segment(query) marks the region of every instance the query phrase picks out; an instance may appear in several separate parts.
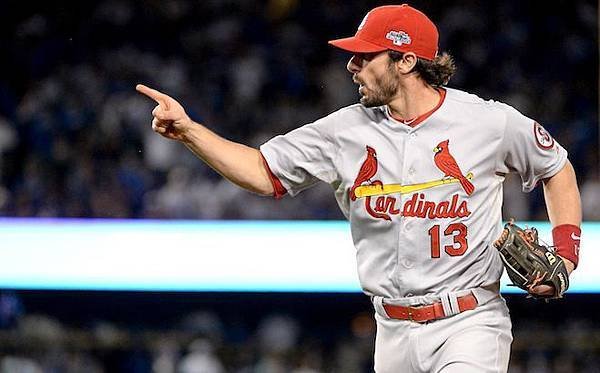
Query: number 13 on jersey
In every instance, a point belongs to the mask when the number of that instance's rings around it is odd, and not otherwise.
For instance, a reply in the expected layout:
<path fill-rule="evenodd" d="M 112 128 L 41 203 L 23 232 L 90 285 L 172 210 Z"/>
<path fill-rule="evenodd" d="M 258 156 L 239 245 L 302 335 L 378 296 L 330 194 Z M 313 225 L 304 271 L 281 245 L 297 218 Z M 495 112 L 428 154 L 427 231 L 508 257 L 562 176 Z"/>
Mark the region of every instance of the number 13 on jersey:
<path fill-rule="evenodd" d="M 428 234 L 429 232 L 431 247 L 431 258 L 440 258 L 441 252 L 441 244 L 440 242 L 442 239 L 450 241 L 452 237 L 452 244 L 447 244 L 443 246 L 445 252 L 450 256 L 460 256 L 464 254 L 468 248 L 467 233 L 467 227 L 462 223 L 451 223 L 443 231 L 443 237 L 441 237 L 441 229 L 440 225 L 435 225 L 429 229 Z"/>

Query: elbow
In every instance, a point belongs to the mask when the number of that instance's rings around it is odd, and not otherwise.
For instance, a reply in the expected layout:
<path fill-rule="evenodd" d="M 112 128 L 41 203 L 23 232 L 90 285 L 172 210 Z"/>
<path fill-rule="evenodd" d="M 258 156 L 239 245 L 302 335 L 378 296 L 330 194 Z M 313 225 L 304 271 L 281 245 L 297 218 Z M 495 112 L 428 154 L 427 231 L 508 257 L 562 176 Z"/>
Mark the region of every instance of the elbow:
<path fill-rule="evenodd" d="M 272 197 L 276 199 L 280 199 L 288 192 L 283 186 L 280 181 L 276 178 L 267 181 L 264 185 L 258 192 L 261 196 Z"/>
<path fill-rule="evenodd" d="M 283 192 L 279 189 L 279 193 L 274 184 L 270 179 L 261 177 L 259 178 L 254 178 L 250 181 L 241 181 L 229 180 L 241 188 L 252 193 L 256 194 L 260 196 L 269 197 L 281 198 L 285 193 L 285 189 L 283 187 Z"/>
<path fill-rule="evenodd" d="M 260 178 L 261 182 L 256 184 L 253 191 L 258 194 L 262 196 L 271 197 L 278 199 L 282 198 L 287 192 L 286 188 L 282 184 L 280 180 L 274 174 L 264 175 L 267 177 Z"/>
<path fill-rule="evenodd" d="M 273 186 L 269 180 L 268 182 L 263 185 L 259 186 L 261 187 L 255 191 L 258 194 L 265 197 L 274 197 L 275 195 L 275 190 Z"/>
<path fill-rule="evenodd" d="M 282 198 L 287 192 L 286 188 L 283 185 L 278 177 L 274 174 L 270 168 L 268 163 L 262 154 L 263 153 L 258 152 L 261 162 L 260 162 L 262 166 L 259 171 L 261 183 L 261 188 L 257 192 L 264 196 L 271 196 L 277 199 Z"/>

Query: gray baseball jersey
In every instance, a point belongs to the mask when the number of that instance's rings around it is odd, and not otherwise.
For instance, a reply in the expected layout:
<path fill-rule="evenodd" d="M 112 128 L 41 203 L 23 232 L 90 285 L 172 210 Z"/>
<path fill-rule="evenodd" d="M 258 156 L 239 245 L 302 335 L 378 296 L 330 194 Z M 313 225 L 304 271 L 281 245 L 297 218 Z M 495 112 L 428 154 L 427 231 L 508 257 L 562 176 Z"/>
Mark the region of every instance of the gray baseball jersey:
<path fill-rule="evenodd" d="M 322 180 L 333 187 L 339 207 L 350 222 L 353 240 L 356 250 L 359 279 L 365 294 L 390 298 L 443 293 L 479 287 L 497 282 L 502 274 L 503 266 L 496 251 L 491 244 L 501 233 L 502 182 L 506 173 L 515 172 L 521 175 L 524 191 L 531 191 L 541 179 L 554 175 L 566 164 L 568 154 L 539 124 L 508 105 L 493 101 L 486 101 L 474 95 L 454 89 L 444 89 L 439 106 L 413 128 L 392 118 L 386 106 L 371 108 L 358 104 L 344 108 L 316 121 L 269 140 L 260 149 L 277 184 L 292 196 Z"/>

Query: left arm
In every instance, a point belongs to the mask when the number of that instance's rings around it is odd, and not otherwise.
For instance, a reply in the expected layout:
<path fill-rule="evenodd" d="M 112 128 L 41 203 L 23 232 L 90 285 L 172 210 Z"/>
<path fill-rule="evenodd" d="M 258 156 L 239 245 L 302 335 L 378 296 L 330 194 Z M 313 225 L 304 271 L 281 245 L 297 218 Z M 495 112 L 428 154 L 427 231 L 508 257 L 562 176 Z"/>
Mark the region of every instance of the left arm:
<path fill-rule="evenodd" d="M 582 221 L 581 202 L 574 169 L 568 160 L 566 165 L 556 174 L 551 177 L 544 180 L 544 196 L 549 219 L 553 228 L 563 225 L 567 225 L 579 227 Z M 538 285 L 531 290 L 532 293 L 539 294 L 549 294 L 553 293 L 552 287 L 545 285 Z M 569 274 L 574 270 L 575 264 L 568 259 L 562 258 Z M 554 244 L 557 245 L 555 235 Z"/>
<path fill-rule="evenodd" d="M 553 228 L 564 224 L 568 224 L 580 227 L 582 219 L 581 202 L 574 169 L 568 160 L 566 164 L 556 175 L 544 180 L 544 191 L 545 201 L 549 219 Z M 570 275 L 574 268 L 574 264 L 568 260 L 564 260 Z"/>

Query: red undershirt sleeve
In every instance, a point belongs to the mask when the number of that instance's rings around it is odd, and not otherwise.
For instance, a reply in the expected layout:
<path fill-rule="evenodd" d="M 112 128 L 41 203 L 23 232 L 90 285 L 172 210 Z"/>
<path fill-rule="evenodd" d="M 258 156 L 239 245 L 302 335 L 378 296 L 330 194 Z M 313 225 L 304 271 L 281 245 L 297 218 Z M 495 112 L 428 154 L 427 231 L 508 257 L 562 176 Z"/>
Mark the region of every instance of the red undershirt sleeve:
<path fill-rule="evenodd" d="M 271 182 L 273 187 L 274 191 L 273 197 L 276 199 L 281 199 L 287 192 L 287 191 L 279 179 L 271 170 L 269 165 L 267 161 L 261 151 L 261 156 L 262 160 Z"/>

